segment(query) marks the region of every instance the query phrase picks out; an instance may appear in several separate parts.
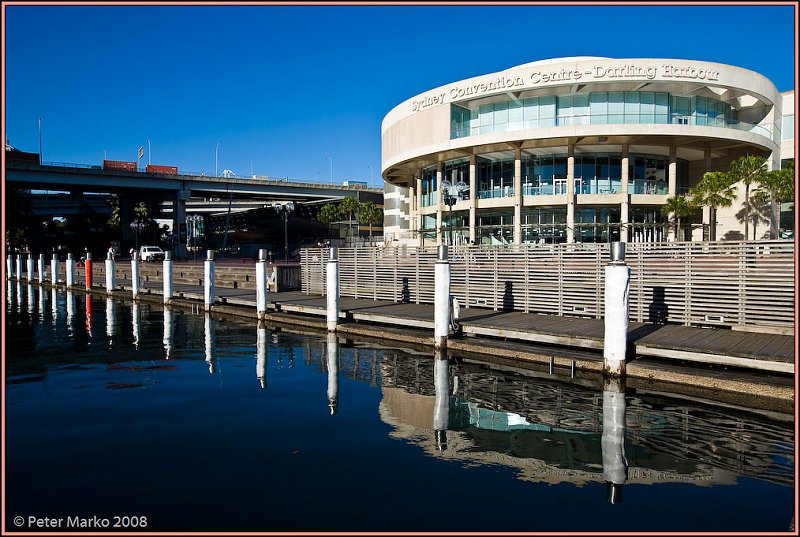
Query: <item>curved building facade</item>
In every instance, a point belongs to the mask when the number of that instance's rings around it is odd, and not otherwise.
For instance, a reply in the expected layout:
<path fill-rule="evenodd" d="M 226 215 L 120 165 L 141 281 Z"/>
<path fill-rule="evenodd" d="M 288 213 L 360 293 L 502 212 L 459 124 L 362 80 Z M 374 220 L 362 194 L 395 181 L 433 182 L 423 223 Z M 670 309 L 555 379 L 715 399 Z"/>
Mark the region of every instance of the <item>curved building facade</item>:
<path fill-rule="evenodd" d="M 702 240 L 710 222 L 707 208 L 687 222 L 680 238 L 660 210 L 669 197 L 686 193 L 708 170 L 728 171 L 730 162 L 745 154 L 764 156 L 770 169 L 780 168 L 782 160 L 794 158 L 794 91 L 780 93 L 772 82 L 756 72 L 725 64 L 679 59 L 620 59 L 581 57 L 538 61 L 435 88 L 402 102 L 386 115 L 382 124 L 382 173 L 397 210 L 387 212 L 386 240 L 410 244 L 506 244 L 576 242 Z M 736 214 L 743 206 L 744 188 L 738 188 L 739 198 L 729 210 L 717 210 L 717 237 L 743 240 L 744 224 Z M 769 225 L 754 229 L 760 238 Z"/>

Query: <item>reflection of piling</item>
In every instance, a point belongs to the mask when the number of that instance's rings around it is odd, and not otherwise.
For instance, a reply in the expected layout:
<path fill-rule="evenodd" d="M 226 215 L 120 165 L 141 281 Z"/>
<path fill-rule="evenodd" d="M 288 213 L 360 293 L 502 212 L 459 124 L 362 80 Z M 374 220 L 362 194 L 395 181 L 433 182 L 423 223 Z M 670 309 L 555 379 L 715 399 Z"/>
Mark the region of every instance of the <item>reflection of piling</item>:
<path fill-rule="evenodd" d="M 109 252 L 105 261 L 105 276 L 106 292 L 110 294 L 114 290 L 115 284 L 115 261 L 112 256 L 111 252 Z"/>
<path fill-rule="evenodd" d="M 165 306 L 163 312 L 164 324 L 163 343 L 165 354 L 165 359 L 169 359 L 172 352 L 172 348 L 174 328 L 174 312 L 169 308 Z"/>
<path fill-rule="evenodd" d="M 163 304 L 169 304 L 171 301 L 173 293 L 173 263 L 171 258 L 172 252 L 166 250 L 165 254 L 165 258 L 163 262 Z"/>
<path fill-rule="evenodd" d="M 72 254 L 68 252 L 67 257 L 65 264 L 65 274 L 66 284 L 67 288 L 72 288 L 75 284 L 75 262 Z"/>
<path fill-rule="evenodd" d="M 435 350 L 434 367 L 434 376 L 435 398 L 433 421 L 436 448 L 440 451 L 445 451 L 447 448 L 447 439 L 446 434 L 449 424 L 449 409 L 450 395 L 449 372 L 449 364 L 446 353 L 443 349 Z"/>
<path fill-rule="evenodd" d="M 13 273 L 12 272 L 12 267 L 13 263 L 12 259 L 13 259 L 11 254 L 7 255 L 7 259 L 6 276 L 9 281 L 12 277 Z"/>
<path fill-rule="evenodd" d="M 34 261 L 33 254 L 29 254 L 27 260 L 27 279 L 30 284 L 34 281 Z"/>
<path fill-rule="evenodd" d="M 328 385 L 327 394 L 329 404 L 330 414 L 334 415 L 338 408 L 338 375 L 339 345 L 337 335 L 333 332 L 328 332 L 327 337 L 327 344 L 326 348 L 327 358 Z"/>
<path fill-rule="evenodd" d="M 205 359 L 208 364 L 210 374 L 214 373 L 213 353 L 214 325 L 210 314 L 206 312 L 205 317 L 204 328 L 205 350 Z"/>
<path fill-rule="evenodd" d="M 262 389 L 267 387 L 266 372 L 267 344 L 268 338 L 266 325 L 262 322 L 259 322 L 257 329 L 257 364 L 256 371 L 260 386 Z"/>
<path fill-rule="evenodd" d="M 622 487 L 626 481 L 628 465 L 625 456 L 626 412 L 625 389 L 625 378 L 607 377 L 604 379 L 603 402 L 603 422 L 601 442 L 603 469 L 603 477 L 608 485 L 608 501 L 613 504 L 621 503 Z"/>
<path fill-rule="evenodd" d="M 331 247 L 329 251 L 329 259 L 326 266 L 326 286 L 327 308 L 327 328 L 329 332 L 335 331 L 338 323 L 339 313 L 339 266 L 336 247 Z"/>
<path fill-rule="evenodd" d="M 449 331 L 450 321 L 450 265 L 448 257 L 448 249 L 447 245 L 440 245 L 438 248 L 438 254 L 435 266 L 435 282 L 434 311 L 435 319 L 434 348 L 446 349 Z"/>
<path fill-rule="evenodd" d="M 604 374 L 622 377 L 625 373 L 625 360 L 627 348 L 627 337 L 629 317 L 629 297 L 630 269 L 625 263 L 625 243 L 615 241 L 611 246 L 611 261 L 605 268 L 605 290 L 604 299 L 605 315 L 604 324 L 605 328 L 604 337 Z"/>
<path fill-rule="evenodd" d="M 110 298 L 106 298 L 106 333 L 109 338 L 113 338 L 115 330 L 116 321 L 115 314 L 114 301 Z"/>
<path fill-rule="evenodd" d="M 51 282 L 53 286 L 57 285 L 59 281 L 58 264 L 58 258 L 57 254 L 53 254 L 51 262 Z"/>
<path fill-rule="evenodd" d="M 93 284 L 92 261 L 91 253 L 87 251 L 86 256 L 84 263 L 85 263 L 85 287 L 87 291 L 91 289 Z"/>
<path fill-rule="evenodd" d="M 139 257 L 139 252 L 134 251 L 132 255 L 131 262 L 131 285 L 132 297 L 134 300 L 138 299 L 139 291 L 140 268 Z"/>
<path fill-rule="evenodd" d="M 131 309 L 132 323 L 133 343 L 135 348 L 138 349 L 140 338 L 140 322 L 139 303 L 133 302 Z"/>
<path fill-rule="evenodd" d="M 256 288 L 257 318 L 262 320 L 266 314 L 267 306 L 267 287 L 266 264 L 266 260 L 267 254 L 266 249 L 259 249 L 259 255 L 256 264 Z"/>
<path fill-rule="evenodd" d="M 205 311 L 210 311 L 214 301 L 214 254 L 213 250 L 207 250 L 207 257 L 204 264 L 204 303 Z"/>

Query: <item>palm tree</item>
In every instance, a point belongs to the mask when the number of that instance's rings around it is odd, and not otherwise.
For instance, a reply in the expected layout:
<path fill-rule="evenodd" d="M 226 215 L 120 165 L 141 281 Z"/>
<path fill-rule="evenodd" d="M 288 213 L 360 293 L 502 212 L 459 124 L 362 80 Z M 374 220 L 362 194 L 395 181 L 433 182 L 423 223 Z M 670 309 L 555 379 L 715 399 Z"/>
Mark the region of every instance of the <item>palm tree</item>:
<path fill-rule="evenodd" d="M 675 222 L 675 233 L 676 241 L 683 240 L 681 233 L 681 220 L 682 218 L 690 215 L 693 211 L 693 207 L 690 205 L 685 196 L 678 195 L 668 198 L 665 205 L 661 207 L 661 214 L 668 218 L 670 214 L 674 214 Z"/>
<path fill-rule="evenodd" d="M 779 206 L 780 202 L 794 199 L 794 190 L 795 186 L 794 167 L 793 162 L 785 168 L 767 172 L 760 182 L 760 186 L 753 192 L 753 197 L 756 202 L 769 202 L 771 207 L 770 224 L 770 239 L 777 239 L 779 231 Z"/>
<path fill-rule="evenodd" d="M 340 203 L 338 207 L 339 213 L 343 216 L 348 217 L 349 223 L 349 231 L 351 246 L 352 244 L 352 219 L 354 214 L 358 209 L 359 203 L 353 196 L 348 196 L 343 199 Z"/>
<path fill-rule="evenodd" d="M 744 234 L 745 240 L 748 240 L 749 231 L 750 209 L 750 186 L 752 182 L 761 183 L 767 172 L 767 168 L 766 159 L 759 156 L 749 155 L 745 155 L 731 162 L 728 174 L 733 184 L 740 182 L 745 185 L 745 206 L 744 221 L 745 227 Z"/>
<path fill-rule="evenodd" d="M 716 241 L 716 211 L 718 207 L 730 207 L 736 196 L 736 188 L 733 183 L 729 174 L 725 172 L 714 171 L 710 172 L 706 172 L 700 182 L 689 190 L 689 194 L 692 198 L 690 204 L 695 207 L 699 207 L 708 206 L 710 211 L 710 218 L 709 241 Z"/>
<path fill-rule="evenodd" d="M 372 225 L 379 225 L 383 223 L 383 212 L 372 200 L 359 204 L 357 211 L 358 221 L 369 225 L 369 232 L 370 244 L 372 244 Z"/>
<path fill-rule="evenodd" d="M 328 225 L 329 233 L 329 238 L 331 238 L 331 224 L 337 220 L 339 216 L 339 210 L 337 206 L 333 204 L 326 204 L 321 207 L 319 212 L 317 216 L 317 220 L 322 223 Z"/>

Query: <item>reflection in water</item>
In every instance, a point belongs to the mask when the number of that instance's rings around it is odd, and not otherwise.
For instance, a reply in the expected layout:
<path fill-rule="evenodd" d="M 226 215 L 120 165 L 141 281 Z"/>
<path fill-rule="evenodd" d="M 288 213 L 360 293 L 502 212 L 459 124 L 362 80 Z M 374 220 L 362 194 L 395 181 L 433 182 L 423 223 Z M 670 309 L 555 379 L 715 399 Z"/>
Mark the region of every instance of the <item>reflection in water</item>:
<path fill-rule="evenodd" d="M 85 294 L 85 300 L 86 322 L 85 320 L 86 328 L 86 332 L 89 339 L 89 345 L 91 345 L 92 335 L 92 303 L 90 294 Z"/>
<path fill-rule="evenodd" d="M 256 371 L 259 382 L 262 389 L 267 387 L 266 373 L 267 351 L 267 330 L 266 326 L 263 322 L 259 322 L 257 329 L 257 354 Z"/>
<path fill-rule="evenodd" d="M 613 504 L 621 503 L 622 486 L 627 480 L 628 465 L 625 456 L 626 411 L 625 392 L 625 379 L 613 378 L 605 378 L 603 392 L 603 424 L 601 442 L 603 469 L 603 478 L 608 485 L 608 501 Z"/>
<path fill-rule="evenodd" d="M 446 353 L 441 351 L 441 349 L 437 349 L 434 361 L 434 379 L 435 399 L 433 421 L 436 448 L 441 452 L 447 450 L 447 431 L 449 423 L 450 399 L 449 368 L 449 364 Z"/>
<path fill-rule="evenodd" d="M 328 332 L 326 344 L 327 368 L 328 382 L 327 395 L 329 403 L 330 415 L 334 415 L 338 409 L 338 379 L 339 357 L 339 344 L 337 335 L 333 332 Z"/>
<path fill-rule="evenodd" d="M 76 304 L 75 293 L 71 291 L 67 291 L 66 296 L 66 305 L 67 323 L 68 331 L 69 335 L 74 337 L 75 333 L 75 308 Z"/>
<path fill-rule="evenodd" d="M 165 359 L 169 359 L 172 352 L 174 329 L 174 312 L 168 307 L 164 305 L 163 312 L 163 343 L 165 354 Z"/>
<path fill-rule="evenodd" d="M 23 311 L 23 294 L 21 281 L 18 280 L 16 286 L 16 299 L 17 311 L 22 314 Z M 54 291 L 55 293 L 55 288 Z"/>
<path fill-rule="evenodd" d="M 132 324 L 133 340 L 134 348 L 138 350 L 139 346 L 140 336 L 140 328 L 141 320 L 140 322 L 139 303 L 133 302 L 131 311 L 132 313 L 131 321 L 132 319 Z"/>
<path fill-rule="evenodd" d="M 46 306 L 46 292 L 43 286 L 39 286 L 39 314 L 41 319 L 44 319 L 45 312 Z"/>
<path fill-rule="evenodd" d="M 109 346 L 113 343 L 113 338 L 115 334 L 116 316 L 115 306 L 114 302 L 112 298 L 106 298 L 106 333 L 109 339 Z"/>
<path fill-rule="evenodd" d="M 58 292 L 55 287 L 51 289 L 51 298 L 52 302 L 51 306 L 52 314 L 52 322 L 54 326 L 57 324 L 58 310 Z"/>
<path fill-rule="evenodd" d="M 212 350 L 213 352 L 214 329 L 214 321 L 209 313 L 205 313 L 204 326 L 205 352 L 205 359 L 208 364 L 209 372 L 210 374 L 214 374 L 215 370 L 215 365 Z"/>
<path fill-rule="evenodd" d="M 28 313 L 31 314 L 35 311 L 35 290 L 33 284 L 28 284 L 27 289 L 27 295 Z"/>

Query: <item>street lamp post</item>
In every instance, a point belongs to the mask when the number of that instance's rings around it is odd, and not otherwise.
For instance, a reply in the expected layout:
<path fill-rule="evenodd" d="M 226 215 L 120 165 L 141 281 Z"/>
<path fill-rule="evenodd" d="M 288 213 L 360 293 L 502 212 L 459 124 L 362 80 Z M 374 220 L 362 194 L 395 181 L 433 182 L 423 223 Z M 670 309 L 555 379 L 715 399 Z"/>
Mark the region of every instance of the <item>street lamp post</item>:
<path fill-rule="evenodd" d="M 218 177 L 218 150 L 219 144 L 223 141 L 219 140 L 216 145 L 215 150 L 215 177 Z"/>
<path fill-rule="evenodd" d="M 442 200 L 449 208 L 449 214 L 448 223 L 450 239 L 450 245 L 454 246 L 454 232 L 452 222 L 452 207 L 460 198 L 463 192 L 469 189 L 469 186 L 460 179 L 455 184 L 449 180 L 446 179 L 442 181 L 440 186 L 442 189 Z M 455 181 L 455 171 L 453 171 L 453 181 Z"/>
<path fill-rule="evenodd" d="M 331 157 L 327 156 L 324 157 L 324 158 L 329 160 L 330 162 L 330 184 L 332 184 L 332 161 Z"/>
<path fill-rule="evenodd" d="M 276 202 L 273 207 L 276 211 L 280 215 L 284 222 L 285 240 L 285 262 L 288 263 L 288 218 L 290 213 L 295 209 L 293 201 L 288 202 L 284 204 Z"/>

